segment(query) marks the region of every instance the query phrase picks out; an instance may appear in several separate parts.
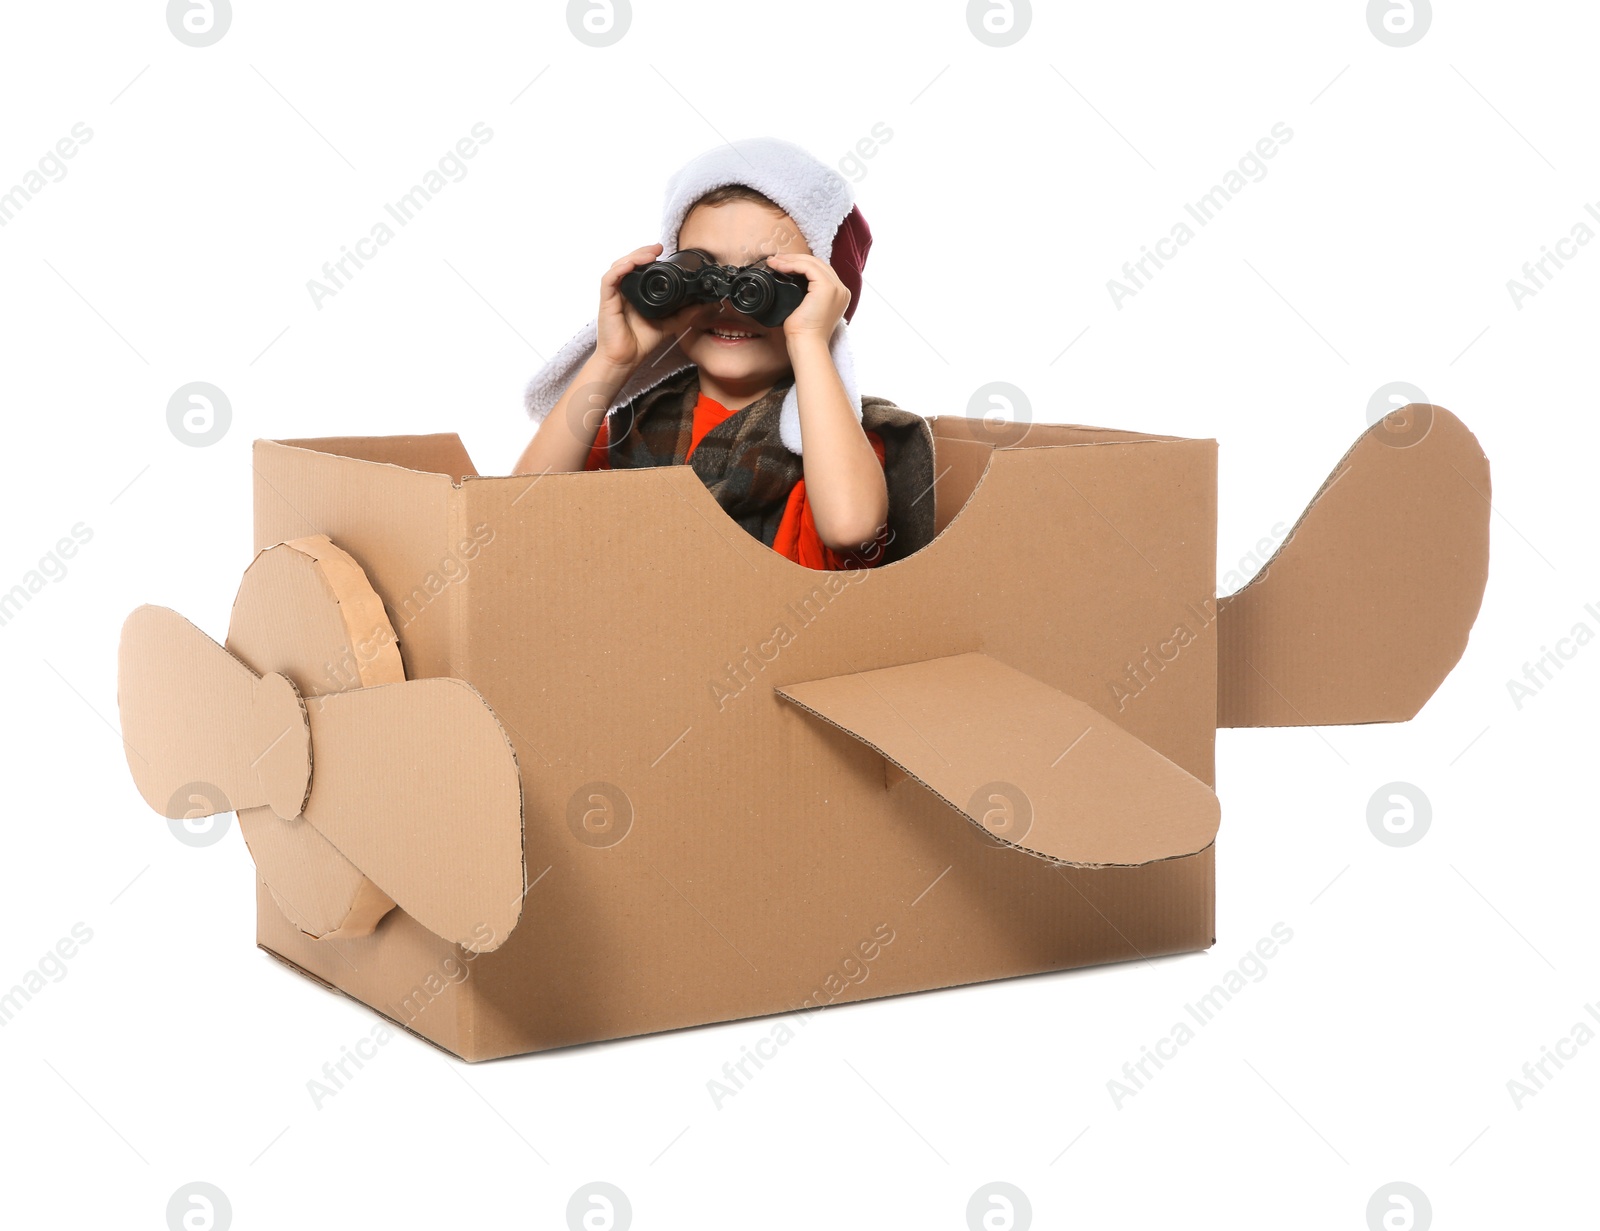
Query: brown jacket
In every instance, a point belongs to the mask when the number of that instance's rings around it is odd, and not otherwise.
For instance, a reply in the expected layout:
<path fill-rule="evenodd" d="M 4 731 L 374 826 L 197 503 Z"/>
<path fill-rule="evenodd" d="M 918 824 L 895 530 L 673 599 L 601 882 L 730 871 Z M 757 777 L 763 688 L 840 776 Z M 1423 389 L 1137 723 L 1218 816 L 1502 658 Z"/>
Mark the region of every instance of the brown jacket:
<path fill-rule="evenodd" d="M 802 458 L 780 443 L 779 414 L 792 377 L 706 432 L 690 454 L 694 409 L 699 399 L 699 370 L 692 364 L 610 414 L 597 444 L 611 469 L 688 463 L 732 518 L 767 546 L 774 546 L 795 483 L 804 477 Z M 867 562 L 886 563 L 901 559 L 931 542 L 934 535 L 934 459 L 932 430 L 927 420 L 880 397 L 862 396 L 862 427 L 882 440 L 889 507 L 886 535 L 880 535 L 881 557 L 868 550 Z"/>

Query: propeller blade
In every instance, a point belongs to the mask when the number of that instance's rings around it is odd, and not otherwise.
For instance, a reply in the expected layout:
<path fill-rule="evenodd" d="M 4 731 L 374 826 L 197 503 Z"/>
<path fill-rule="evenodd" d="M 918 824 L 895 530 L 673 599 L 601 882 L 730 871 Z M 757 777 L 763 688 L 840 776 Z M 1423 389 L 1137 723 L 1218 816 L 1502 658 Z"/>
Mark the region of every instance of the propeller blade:
<path fill-rule="evenodd" d="M 321 534 L 279 543 L 258 553 L 244 574 L 231 613 L 226 648 L 253 669 L 278 671 L 292 679 L 303 697 L 405 680 L 396 636 L 381 599 L 372 588 L 358 562 Z M 318 938 L 352 938 L 370 935 L 394 904 L 305 819 L 285 821 L 264 808 L 241 810 L 237 819 L 260 875 L 280 909 L 301 931 Z"/>
<path fill-rule="evenodd" d="M 292 684 L 280 674 L 260 677 L 177 612 L 148 604 L 135 610 L 123 625 L 118 658 L 118 702 L 126 757 L 139 793 L 155 811 L 173 820 L 266 805 L 280 816 L 298 816 L 310 776 L 309 731 L 302 702 Z"/>
<path fill-rule="evenodd" d="M 508 937 L 520 916 L 525 886 L 521 781 L 512 746 L 485 700 L 465 681 L 440 678 L 383 685 L 306 700 L 317 764 L 304 817 L 403 910 L 435 934 L 478 953 L 495 949 Z"/>
<path fill-rule="evenodd" d="M 395 905 L 303 817 L 286 821 L 264 808 L 247 808 L 238 812 L 238 824 L 260 874 L 284 914 L 304 933 L 317 939 L 369 936 L 381 919 Z"/>

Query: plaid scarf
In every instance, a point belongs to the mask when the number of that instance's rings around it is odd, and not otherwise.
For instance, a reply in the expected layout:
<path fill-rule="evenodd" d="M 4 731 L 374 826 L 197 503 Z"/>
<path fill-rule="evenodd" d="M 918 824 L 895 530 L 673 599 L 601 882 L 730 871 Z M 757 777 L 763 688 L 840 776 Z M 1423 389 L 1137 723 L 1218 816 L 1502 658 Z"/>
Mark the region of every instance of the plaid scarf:
<path fill-rule="evenodd" d="M 792 377 L 708 431 L 689 455 L 693 416 L 700 392 L 699 368 L 692 364 L 615 410 L 608 421 L 608 459 L 614 469 L 688 463 L 728 514 L 749 533 L 771 548 L 794 484 L 804 477 L 802 458 L 780 443 L 780 411 Z M 889 534 L 880 562 L 894 562 L 929 544 L 935 535 L 933 433 L 927 420 L 880 397 L 862 397 L 862 429 L 876 432 L 884 442 Z M 863 560 L 878 563 L 870 547 Z"/>

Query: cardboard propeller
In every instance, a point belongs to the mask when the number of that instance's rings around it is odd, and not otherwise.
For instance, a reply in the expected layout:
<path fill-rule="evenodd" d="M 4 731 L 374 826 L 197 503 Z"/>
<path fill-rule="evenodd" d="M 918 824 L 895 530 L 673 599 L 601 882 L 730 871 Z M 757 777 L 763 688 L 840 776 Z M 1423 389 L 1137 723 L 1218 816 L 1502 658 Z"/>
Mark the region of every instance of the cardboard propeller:
<path fill-rule="evenodd" d="M 392 627 L 357 563 L 322 535 L 278 545 L 259 554 L 241 584 L 226 649 L 169 608 L 141 606 L 124 623 L 119 651 L 118 700 L 128 764 L 141 795 L 158 813 L 176 820 L 235 810 L 263 879 L 289 918 L 313 937 L 367 935 L 395 904 L 435 934 L 478 953 L 498 948 L 517 923 L 525 889 L 521 782 L 512 746 L 490 707 L 468 683 L 446 677 L 405 682 Z"/>

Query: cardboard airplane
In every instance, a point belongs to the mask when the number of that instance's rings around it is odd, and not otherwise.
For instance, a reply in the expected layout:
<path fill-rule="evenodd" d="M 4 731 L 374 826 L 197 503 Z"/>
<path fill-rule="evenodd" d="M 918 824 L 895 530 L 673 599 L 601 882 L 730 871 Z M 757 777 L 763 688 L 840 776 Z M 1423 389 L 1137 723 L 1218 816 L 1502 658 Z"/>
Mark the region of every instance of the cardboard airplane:
<path fill-rule="evenodd" d="M 1050 970 L 1206 948 L 1214 942 L 1216 728 L 1404 721 L 1415 715 L 1462 655 L 1487 582 L 1489 464 L 1472 433 L 1446 409 L 1417 404 L 1396 412 L 1357 439 L 1258 576 L 1233 596 L 1216 598 L 1216 442 L 1096 428 L 1038 424 L 997 438 L 979 420 L 932 418 L 937 539 L 914 555 L 859 573 L 820 573 L 791 563 L 738 528 L 690 468 L 479 477 L 455 435 L 255 442 L 255 552 L 236 596 L 224 645 L 166 608 L 140 607 L 121 634 L 118 693 L 128 764 L 143 799 L 169 819 L 235 811 L 257 868 L 259 947 L 466 1060 Z"/>

